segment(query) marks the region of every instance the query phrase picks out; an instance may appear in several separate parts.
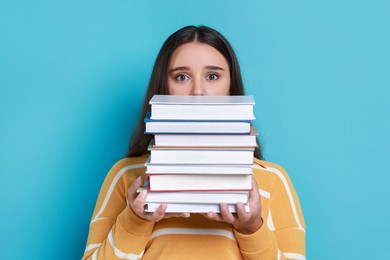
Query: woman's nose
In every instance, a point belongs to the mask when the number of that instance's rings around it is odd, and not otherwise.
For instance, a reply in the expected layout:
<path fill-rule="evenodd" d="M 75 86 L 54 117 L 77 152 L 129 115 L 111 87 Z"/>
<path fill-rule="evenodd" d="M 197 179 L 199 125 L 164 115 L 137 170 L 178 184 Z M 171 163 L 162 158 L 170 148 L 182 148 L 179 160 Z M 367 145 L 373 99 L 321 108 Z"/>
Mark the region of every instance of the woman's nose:
<path fill-rule="evenodd" d="M 202 82 L 200 81 L 202 80 L 195 80 L 194 79 L 192 88 L 191 93 L 191 95 L 197 95 L 201 96 L 204 95 L 204 87 Z"/>

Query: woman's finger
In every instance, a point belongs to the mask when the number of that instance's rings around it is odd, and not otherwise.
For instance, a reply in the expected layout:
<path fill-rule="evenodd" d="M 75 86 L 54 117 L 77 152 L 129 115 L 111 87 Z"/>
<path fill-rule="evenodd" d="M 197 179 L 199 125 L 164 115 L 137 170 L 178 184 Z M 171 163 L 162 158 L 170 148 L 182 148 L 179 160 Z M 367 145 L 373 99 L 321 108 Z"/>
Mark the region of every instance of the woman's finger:
<path fill-rule="evenodd" d="M 252 176 L 252 189 L 249 194 L 249 200 L 254 202 L 259 203 L 260 199 L 259 189 L 256 181 Z"/>
<path fill-rule="evenodd" d="M 251 216 L 250 213 L 246 212 L 245 206 L 242 202 L 238 202 L 236 205 L 236 209 L 237 211 L 236 213 L 239 220 L 240 221 L 244 222 L 249 220 L 250 216 Z"/>
<path fill-rule="evenodd" d="M 157 208 L 157 210 L 156 211 L 152 213 L 151 220 L 155 222 L 158 222 L 159 221 L 164 217 L 167 206 L 167 204 L 163 203 Z"/>
<path fill-rule="evenodd" d="M 228 205 L 227 203 L 221 203 L 220 207 L 221 209 L 221 216 L 227 223 L 231 224 L 235 221 L 235 217 L 233 215 L 229 210 Z"/>
<path fill-rule="evenodd" d="M 137 197 L 137 192 L 138 188 L 142 187 L 142 186 L 144 182 L 143 178 L 140 175 L 130 186 L 128 189 L 128 198 L 136 199 L 134 198 Z"/>
<path fill-rule="evenodd" d="M 138 195 L 130 205 L 135 212 L 139 215 L 143 213 L 144 213 L 144 207 L 147 195 L 147 191 L 146 190 L 142 190 Z"/>

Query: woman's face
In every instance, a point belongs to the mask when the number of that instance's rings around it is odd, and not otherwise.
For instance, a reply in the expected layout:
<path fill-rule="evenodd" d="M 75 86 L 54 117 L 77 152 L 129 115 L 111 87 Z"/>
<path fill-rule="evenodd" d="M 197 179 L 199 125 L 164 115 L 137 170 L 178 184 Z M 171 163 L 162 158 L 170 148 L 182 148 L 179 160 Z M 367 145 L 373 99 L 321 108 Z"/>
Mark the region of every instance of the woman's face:
<path fill-rule="evenodd" d="M 210 45 L 197 42 L 191 42 L 179 46 L 174 52 L 168 67 L 168 86 L 170 95 L 207 95 L 211 96 L 222 95 L 230 95 L 230 72 L 228 64 L 223 55 Z"/>

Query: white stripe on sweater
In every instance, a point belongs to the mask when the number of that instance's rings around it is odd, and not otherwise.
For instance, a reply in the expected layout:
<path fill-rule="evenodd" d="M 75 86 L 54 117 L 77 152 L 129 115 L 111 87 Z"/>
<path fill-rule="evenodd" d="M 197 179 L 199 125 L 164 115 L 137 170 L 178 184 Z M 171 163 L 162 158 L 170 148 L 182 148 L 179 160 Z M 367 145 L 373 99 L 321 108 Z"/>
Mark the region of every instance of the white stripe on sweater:
<path fill-rule="evenodd" d="M 92 256 L 92 260 L 97 260 L 97 256 L 99 249 L 96 249 Z"/>
<path fill-rule="evenodd" d="M 293 214 L 299 230 L 305 232 L 305 230 L 302 225 L 299 219 L 296 207 L 292 194 L 291 190 L 288 184 L 287 180 L 283 174 L 277 169 L 270 167 L 267 166 L 265 169 L 262 167 L 258 165 L 254 164 L 254 168 L 256 168 L 274 173 L 280 178 L 284 186 L 288 196 L 292 210 Z"/>
<path fill-rule="evenodd" d="M 276 229 L 273 222 L 271 211 L 271 209 L 269 209 L 269 212 L 267 220 L 267 225 L 269 229 L 270 229 L 273 233 Z"/>
<path fill-rule="evenodd" d="M 270 196 L 270 192 L 265 191 L 259 188 L 259 194 L 264 197 L 268 199 L 270 199 L 271 195 Z"/>
<path fill-rule="evenodd" d="M 144 251 L 142 251 L 139 255 L 133 254 L 127 254 L 121 251 L 117 248 L 116 247 L 113 235 L 111 230 L 108 236 L 108 239 L 112 247 L 114 252 L 117 257 L 125 259 L 136 260 L 143 257 Z"/>
<path fill-rule="evenodd" d="M 101 243 L 97 243 L 99 244 L 91 244 L 86 247 L 85 252 L 89 251 L 90 250 L 101 246 Z"/>
<path fill-rule="evenodd" d="M 291 259 L 304 260 L 306 260 L 306 257 L 303 255 L 295 253 L 283 253 L 283 255 Z"/>
<path fill-rule="evenodd" d="M 222 236 L 231 239 L 231 240 L 236 241 L 236 239 L 233 233 L 225 230 L 217 229 L 206 229 L 186 228 L 162 228 L 164 229 L 160 229 L 153 232 L 150 238 L 150 240 L 156 237 L 163 235 L 176 235 L 180 234 L 189 235 L 211 235 Z"/>
<path fill-rule="evenodd" d="M 127 170 L 145 167 L 145 165 L 143 164 L 137 164 L 135 165 L 131 165 L 124 167 L 117 173 L 112 182 L 106 195 L 102 205 L 99 211 L 96 215 L 91 222 L 92 223 L 101 219 L 105 219 L 103 218 L 99 218 L 106 206 L 115 187 L 115 186 L 121 177 Z"/>

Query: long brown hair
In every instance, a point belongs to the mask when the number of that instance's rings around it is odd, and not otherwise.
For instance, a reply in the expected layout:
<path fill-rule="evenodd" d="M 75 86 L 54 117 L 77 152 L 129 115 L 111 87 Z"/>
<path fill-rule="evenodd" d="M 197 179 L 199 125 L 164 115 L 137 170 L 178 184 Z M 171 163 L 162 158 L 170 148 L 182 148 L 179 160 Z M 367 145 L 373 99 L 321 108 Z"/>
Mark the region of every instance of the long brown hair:
<path fill-rule="evenodd" d="M 144 120 L 146 113 L 150 111 L 149 101 L 155 94 L 168 95 L 168 68 L 171 57 L 174 51 L 183 44 L 191 42 L 198 42 L 207 44 L 215 48 L 224 56 L 228 63 L 230 71 L 231 81 L 230 91 L 231 95 L 244 95 L 244 89 L 240 69 L 237 58 L 229 42 L 217 31 L 207 26 L 186 26 L 172 34 L 164 43 L 156 59 L 152 72 L 138 122 L 132 133 L 129 143 L 128 150 L 126 156 L 129 157 L 140 156 L 146 153 L 148 145 L 153 136 L 144 134 L 145 130 L 145 125 Z M 255 157 L 262 159 L 261 149 L 259 143 L 259 147 L 255 149 Z"/>

